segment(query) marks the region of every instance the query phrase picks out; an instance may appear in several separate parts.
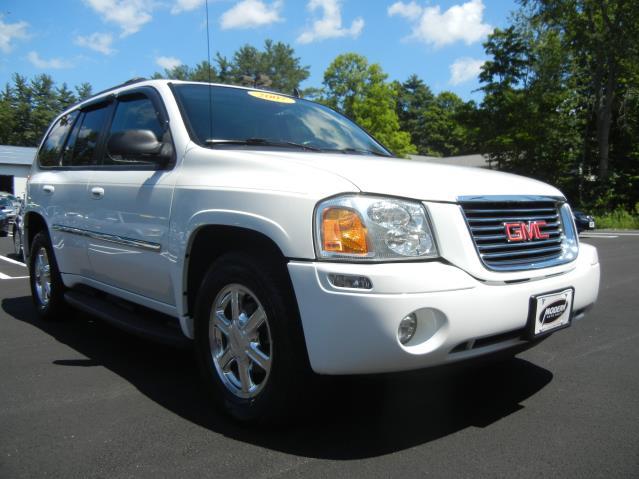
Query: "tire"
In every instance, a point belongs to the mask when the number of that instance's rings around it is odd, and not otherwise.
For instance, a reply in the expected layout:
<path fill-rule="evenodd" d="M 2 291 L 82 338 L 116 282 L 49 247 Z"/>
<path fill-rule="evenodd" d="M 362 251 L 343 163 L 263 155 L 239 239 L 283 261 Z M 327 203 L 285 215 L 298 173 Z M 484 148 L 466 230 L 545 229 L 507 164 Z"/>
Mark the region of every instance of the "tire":
<path fill-rule="evenodd" d="M 305 386 L 312 377 L 305 348 L 299 315 L 288 278 L 282 267 L 244 253 L 230 253 L 221 257 L 211 265 L 200 287 L 196 302 L 195 331 L 196 350 L 204 379 L 215 401 L 231 416 L 243 422 L 284 422 L 292 416 L 308 390 Z"/>
<path fill-rule="evenodd" d="M 37 233 L 31 245 L 29 259 L 30 285 L 32 294 L 32 298 L 40 317 L 47 320 L 56 319 L 66 312 L 66 305 L 64 299 L 64 286 L 59 271 L 49 236 L 45 230 Z"/>

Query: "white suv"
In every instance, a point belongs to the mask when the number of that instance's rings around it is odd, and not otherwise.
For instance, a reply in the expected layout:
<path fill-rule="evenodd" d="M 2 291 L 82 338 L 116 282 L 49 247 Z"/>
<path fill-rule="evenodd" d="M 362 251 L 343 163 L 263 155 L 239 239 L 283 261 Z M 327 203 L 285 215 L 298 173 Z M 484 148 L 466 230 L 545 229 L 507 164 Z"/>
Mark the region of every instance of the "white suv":
<path fill-rule="evenodd" d="M 30 269 L 33 298 L 42 317 L 60 316 L 65 305 L 73 305 L 129 330 L 163 341 L 193 343 L 214 396 L 237 418 L 248 420 L 283 415 L 308 389 L 303 384 L 315 373 L 332 375 L 389 372 L 439 365 L 504 350 L 517 352 L 576 320 L 597 298 L 600 272 L 596 248 L 579 243 L 570 208 L 560 191 L 544 183 L 508 174 L 399 159 L 347 118 L 321 105 L 295 97 L 245 88 L 189 82 L 156 80 L 128 83 L 102 93 L 64 112 L 53 122 L 42 142 L 30 177 L 24 223 L 25 252 Z"/>

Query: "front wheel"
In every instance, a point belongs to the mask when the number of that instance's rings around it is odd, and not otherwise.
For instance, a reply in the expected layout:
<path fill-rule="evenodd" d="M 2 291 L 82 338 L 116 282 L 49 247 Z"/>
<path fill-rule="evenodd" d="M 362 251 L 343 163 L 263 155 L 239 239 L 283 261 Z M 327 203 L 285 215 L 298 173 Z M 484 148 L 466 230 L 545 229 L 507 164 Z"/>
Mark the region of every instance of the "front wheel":
<path fill-rule="evenodd" d="M 210 268 L 200 288 L 197 300 L 195 324 L 196 344 L 202 372 L 215 400 L 230 414 L 241 421 L 272 420 L 281 421 L 301 399 L 305 383 L 310 376 L 297 310 L 287 279 L 277 266 L 245 254 L 231 253 L 220 258 Z"/>
<path fill-rule="evenodd" d="M 30 283 L 33 301 L 40 316 L 44 319 L 55 319 L 65 311 L 64 288 L 58 268 L 49 236 L 45 231 L 37 233 L 31 245 L 29 259 Z"/>

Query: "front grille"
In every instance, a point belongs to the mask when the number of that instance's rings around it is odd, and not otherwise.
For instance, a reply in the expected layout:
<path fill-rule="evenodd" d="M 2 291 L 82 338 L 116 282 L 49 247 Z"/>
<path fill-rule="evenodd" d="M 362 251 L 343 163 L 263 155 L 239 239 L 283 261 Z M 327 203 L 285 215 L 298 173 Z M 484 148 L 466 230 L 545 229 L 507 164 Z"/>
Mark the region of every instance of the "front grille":
<path fill-rule="evenodd" d="M 515 270 L 541 268 L 561 263 L 565 252 L 564 244 L 566 237 L 564 231 L 560 210 L 560 204 L 557 200 L 549 199 L 532 201 L 528 200 L 491 201 L 483 200 L 459 201 L 477 250 L 483 262 L 490 270 Z M 545 225 L 540 227 L 540 232 L 549 237 L 545 239 L 538 239 L 513 242 L 508 240 L 504 223 L 523 223 L 527 225 L 532 221 L 545 221 Z"/>

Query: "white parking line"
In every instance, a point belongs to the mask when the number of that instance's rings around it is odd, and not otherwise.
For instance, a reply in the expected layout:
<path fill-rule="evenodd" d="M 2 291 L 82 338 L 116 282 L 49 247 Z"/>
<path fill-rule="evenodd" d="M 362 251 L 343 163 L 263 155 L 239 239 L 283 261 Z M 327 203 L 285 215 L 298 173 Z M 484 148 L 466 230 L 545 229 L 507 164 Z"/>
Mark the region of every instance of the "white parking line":
<path fill-rule="evenodd" d="M 595 234 L 582 234 L 581 233 L 580 238 L 617 238 L 620 236 L 615 235 Z"/>
<path fill-rule="evenodd" d="M 27 266 L 23 263 L 19 261 L 0 255 L 0 260 L 1 260 L 14 264 L 21 266 L 26 268 Z"/>
<path fill-rule="evenodd" d="M 30 276 L 21 276 L 15 277 L 9 276 L 5 274 L 0 272 L 0 280 L 4 280 L 19 279 L 25 279 L 29 277 Z"/>

